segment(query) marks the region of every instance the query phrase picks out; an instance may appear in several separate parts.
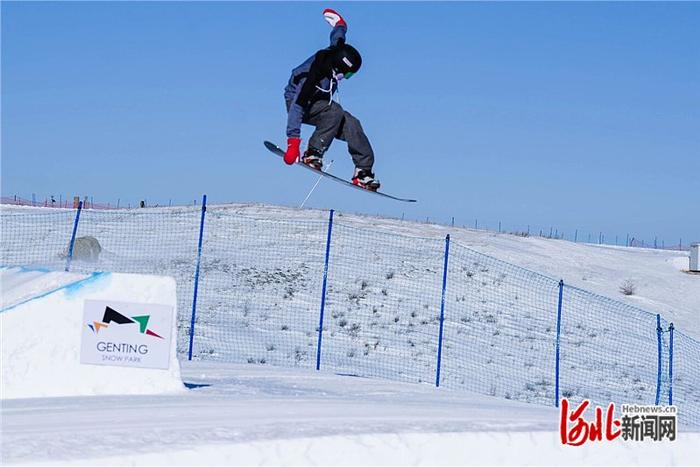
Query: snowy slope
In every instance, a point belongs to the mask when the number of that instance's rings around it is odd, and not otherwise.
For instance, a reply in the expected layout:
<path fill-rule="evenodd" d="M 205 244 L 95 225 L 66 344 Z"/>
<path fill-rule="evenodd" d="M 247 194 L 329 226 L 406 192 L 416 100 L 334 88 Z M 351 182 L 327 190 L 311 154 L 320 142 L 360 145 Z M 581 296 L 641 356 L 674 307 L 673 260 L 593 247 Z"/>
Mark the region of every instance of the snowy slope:
<path fill-rule="evenodd" d="M 305 370 L 204 363 L 183 366 L 183 378 L 190 383 L 212 385 L 194 389 L 183 395 L 16 400 L 3 402 L 3 464 L 38 462 L 123 465 L 284 464 L 387 464 L 405 463 L 431 465 L 438 463 L 462 464 L 505 463 L 562 465 L 567 464 L 608 465 L 691 464 L 697 457 L 700 433 L 683 433 L 675 443 L 616 443 L 579 448 L 563 448 L 557 438 L 558 413 L 556 409 L 424 386 L 338 376 Z"/>
<path fill-rule="evenodd" d="M 535 237 L 528 238 L 502 233 L 349 214 L 335 213 L 340 222 L 360 229 L 439 239 L 450 233 L 454 240 L 479 252 L 556 279 L 562 279 L 568 284 L 645 309 L 653 313 L 660 313 L 691 337 L 700 339 L 700 275 L 692 275 L 682 272 L 688 268 L 688 252 L 606 246 Z M 4 232 L 2 265 L 43 264 L 62 269 L 74 211 L 2 205 L 3 224 L 13 228 Z M 143 246 L 152 249 L 154 245 L 137 242 L 137 238 L 157 228 L 170 229 L 168 240 L 174 243 L 155 245 L 160 248 L 175 249 L 181 243 L 196 243 L 199 218 L 199 208 L 155 208 L 107 213 L 85 211 L 79 234 L 93 234 L 109 246 L 110 230 L 114 235 L 122 223 L 139 221 L 146 229 L 129 229 L 126 244 Z M 206 233 L 215 217 L 223 222 L 240 216 L 271 221 L 327 222 L 328 211 L 249 204 L 231 205 L 209 206 Z M 14 215 L 46 214 L 66 228 L 53 228 L 46 234 L 40 234 L 41 227 L 31 222 L 39 222 L 38 218 L 23 220 L 24 224 L 17 226 L 12 221 Z M 63 252 L 53 252 L 50 258 L 43 257 L 42 247 L 51 242 L 59 243 Z M 636 293 L 630 297 L 620 293 L 620 286 L 628 279 L 636 284 Z M 193 272 L 191 265 L 170 265 L 169 269 L 176 275 Z M 36 249 L 29 256 L 33 261 L 25 261 L 26 253 L 18 253 L 29 244 Z M 150 264 L 139 264 L 139 258 L 131 253 L 132 266 L 146 268 Z M 277 238 L 279 244 L 294 243 L 299 238 Z M 235 238 L 230 238 L 228 254 L 235 254 Z M 169 217 L 165 224 L 152 221 L 159 216 Z M 101 257 L 111 258 L 112 253 L 108 247 Z M 96 222 L 100 224 L 90 229 L 84 222 Z M 246 235 L 257 235 L 253 232 L 235 232 Z"/>
<path fill-rule="evenodd" d="M 360 228 L 373 229 L 412 236 L 442 238 L 449 233 L 454 240 L 479 252 L 556 279 L 562 279 L 568 284 L 663 315 L 692 337 L 700 340 L 700 275 L 685 274 L 689 264 L 687 251 L 662 250 L 579 243 L 569 241 L 536 237 L 524 237 L 503 233 L 348 214 L 340 214 L 341 221 Z M 283 218 L 328 220 L 328 211 L 309 210 L 261 205 L 230 205 L 231 213 L 260 218 Z M 620 286 L 629 279 L 637 285 L 635 295 L 627 296 L 620 292 Z"/>
<path fill-rule="evenodd" d="M 4 309 L 17 306 L 20 304 L 64 287 L 72 283 L 84 280 L 87 276 L 85 274 L 67 273 L 63 271 L 52 271 L 46 270 L 2 267 L 0 270 L 0 285 L 1 289 L 0 300 L 0 309 Z"/>
<path fill-rule="evenodd" d="M 184 390 L 181 380 L 174 339 L 172 339 L 168 369 L 151 369 L 81 364 L 81 335 L 87 324 L 83 320 L 84 300 L 129 301 L 139 303 L 154 303 L 176 306 L 175 283 L 172 278 L 108 273 L 81 274 L 29 270 L 25 268 L 2 268 L 0 274 L 3 306 L 0 310 L 0 357 L 1 361 L 0 394 L 4 404 L 7 399 L 38 397 L 77 396 L 113 394 L 145 394 L 176 393 Z M 174 337 L 175 325 L 173 321 L 171 333 Z"/>
<path fill-rule="evenodd" d="M 238 365 L 202 360 L 183 364 L 183 380 L 201 386 L 182 394 L 2 400 L 2 464 L 46 462 L 89 464 L 286 464 L 505 463 L 550 465 L 691 464 L 699 457 L 700 434 L 682 432 L 676 443 L 594 445 L 577 449 L 561 447 L 557 435 L 558 413 L 555 408 L 490 397 L 488 388 L 475 392 L 449 390 L 460 376 L 472 383 L 487 374 L 525 376 L 533 386 L 514 398 L 551 403 L 551 316 L 536 313 L 544 304 L 549 313 L 554 306 L 528 298 L 534 316 L 498 315 L 498 302 L 483 303 L 485 309 L 469 318 L 474 329 L 486 330 L 482 336 L 470 334 L 458 342 L 459 323 L 447 323 L 443 388 L 312 372 L 318 308 L 318 294 L 327 212 L 264 206 L 210 206 L 203 262 L 204 282 L 199 285 L 211 295 L 200 298 L 199 350 L 209 347 L 216 353 L 262 365 Z M 686 253 L 602 247 L 335 213 L 339 223 L 335 261 L 357 247 L 346 228 L 355 229 L 374 243 L 386 232 L 428 238 L 407 243 L 411 251 L 397 251 L 390 234 L 355 260 L 376 259 L 356 277 L 353 266 L 331 269 L 324 368 L 337 371 L 351 361 L 348 373 L 400 376 L 409 381 L 431 381 L 435 363 L 435 315 L 439 301 L 440 248 L 446 232 L 462 245 L 581 287 L 664 314 L 688 334 L 698 337 L 698 278 L 681 272 Z M 155 209 L 90 216 L 82 233 L 95 235 L 104 246 L 100 264 L 74 263 L 75 270 L 132 269 L 171 275 L 180 281 L 192 276 L 190 242 L 196 238 L 198 209 Z M 3 281 L 3 306 L 16 304 L 64 281 L 32 275 Z M 624 378 L 616 362 L 606 362 L 612 370 L 602 388 L 627 390 L 647 400 L 654 387 Z M 474 297 L 499 298 L 501 276 L 483 264 L 465 273 L 481 279 Z M 22 235 L 3 243 L 3 258 L 22 256 L 28 237 Z M 41 233 L 37 225 L 24 224 L 32 240 L 43 242 L 55 235 L 62 250 L 64 232 Z M 588 380 L 597 397 L 606 398 L 592 377 L 599 368 L 584 366 L 576 370 L 578 379 Z M 618 291 L 619 284 L 628 277 L 639 282 L 637 295 L 625 298 Z M 508 346 L 520 340 L 529 344 L 522 362 L 512 358 Z M 49 259 L 49 266 L 61 268 L 65 257 L 57 249 Z M 654 378 L 654 353 L 649 354 L 649 364 L 636 369 Z M 520 295 L 527 283 L 511 282 L 507 292 Z M 451 311 L 463 300 L 462 296 L 447 294 Z M 186 301 L 193 291 L 178 287 L 178 296 Z M 181 328 L 186 330 L 188 310 L 180 314 Z M 267 363 L 297 366 L 293 369 L 275 368 Z M 33 249 L 34 258 L 47 257 L 45 252 Z M 491 364 L 469 367 L 488 357 Z M 494 393 L 504 397 L 504 388 L 493 387 Z M 382 342 L 367 346 L 376 334 Z M 373 314 L 372 306 L 390 308 Z M 455 273 L 468 264 L 455 263 Z M 600 345 L 594 338 L 589 351 Z M 286 228 L 275 230 L 286 218 Z M 523 335 L 511 332 L 520 327 Z"/>
<path fill-rule="evenodd" d="M 442 385 L 513 399 L 548 404 L 554 399 L 554 351 L 558 279 L 633 305 L 658 305 L 645 313 L 567 289 L 562 330 L 562 393 L 599 400 L 654 402 L 657 382 L 655 311 L 684 333 L 697 336 L 700 277 L 683 273 L 679 268 L 687 253 L 603 247 L 336 213 L 328 279 L 321 367 L 335 372 L 416 382 L 435 382 L 444 236 L 450 232 L 453 242 L 446 299 Z M 255 205 L 208 206 L 206 221 L 193 358 L 268 365 L 315 367 L 319 307 L 328 212 Z M 103 270 L 171 275 L 178 281 L 180 356 L 187 354 L 195 259 L 200 213 L 198 207 L 83 212 L 77 235 L 93 235 L 104 248 L 97 263 L 73 260 L 72 271 Z M 65 262 L 66 235 L 72 224 L 70 211 L 16 208 L 3 210 L 3 227 L 12 233 L 3 247 L 3 261 L 10 263 L 25 259 L 61 267 Z M 676 393 L 677 401 L 700 406 L 697 390 L 697 345 L 677 354 Z M 637 283 L 637 293 L 629 298 L 619 293 L 619 285 L 629 277 Z M 663 367 L 662 392 L 667 393 L 667 369 Z M 524 266 L 552 278 L 544 277 L 512 265 Z"/>

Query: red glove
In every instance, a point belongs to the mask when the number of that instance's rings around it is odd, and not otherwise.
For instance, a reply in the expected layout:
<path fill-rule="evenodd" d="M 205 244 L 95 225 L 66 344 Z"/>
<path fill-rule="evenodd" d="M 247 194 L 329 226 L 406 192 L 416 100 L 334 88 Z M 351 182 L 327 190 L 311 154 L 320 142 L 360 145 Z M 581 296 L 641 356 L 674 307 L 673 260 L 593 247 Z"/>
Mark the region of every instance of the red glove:
<path fill-rule="evenodd" d="M 300 155 L 300 147 L 301 139 L 299 138 L 291 137 L 287 139 L 287 148 L 286 152 L 284 156 L 284 162 L 289 165 L 294 164 L 299 159 Z"/>
<path fill-rule="evenodd" d="M 332 27 L 341 26 L 347 26 L 345 21 L 339 13 L 332 9 L 328 8 L 323 11 L 324 18 Z"/>

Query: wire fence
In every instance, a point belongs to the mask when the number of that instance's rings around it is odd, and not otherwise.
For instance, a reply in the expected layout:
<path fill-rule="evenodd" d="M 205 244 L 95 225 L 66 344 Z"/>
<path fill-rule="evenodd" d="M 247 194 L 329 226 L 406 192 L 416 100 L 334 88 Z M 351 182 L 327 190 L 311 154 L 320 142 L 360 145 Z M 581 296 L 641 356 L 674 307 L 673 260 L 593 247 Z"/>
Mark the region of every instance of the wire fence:
<path fill-rule="evenodd" d="M 558 299 L 558 281 L 476 252 L 455 243 L 449 257 L 446 312 L 444 385 L 450 387 L 461 387 L 485 394 L 551 405 L 555 400 L 555 361 L 554 356 Z"/>
<path fill-rule="evenodd" d="M 330 211 L 328 221 L 248 217 L 230 207 L 206 207 L 206 199 L 201 206 L 131 210 L 56 209 L 52 210 L 3 209 L 2 217 L 2 266 L 37 266 L 83 272 L 102 270 L 175 276 L 178 286 L 178 350 L 181 358 L 314 368 L 344 374 L 430 384 L 532 403 L 555 405 L 564 396 L 575 402 L 588 399 L 595 403 L 676 404 L 681 425 L 700 426 L 700 344 L 657 315 L 569 285 L 560 281 L 477 252 L 446 238 L 418 238 L 356 226 Z"/>
<path fill-rule="evenodd" d="M 57 199 L 53 196 L 41 198 L 33 196 L 31 200 L 14 195 L 15 196 L 2 196 L 0 199 L 0 204 L 20 206 L 45 207 L 54 208 L 77 208 L 80 201 L 77 197 L 73 199 L 63 198 L 62 196 Z M 119 209 L 119 205 L 112 205 L 109 203 L 94 203 L 91 198 L 86 197 L 82 202 L 85 208 L 94 209 Z"/>
<path fill-rule="evenodd" d="M 541 227 L 533 224 L 523 225 L 516 225 L 500 222 L 487 222 L 483 220 L 475 219 L 460 223 L 460 219 L 453 216 L 449 219 L 414 219 L 413 221 L 434 225 L 469 228 L 474 230 L 495 232 L 523 237 L 538 237 L 550 239 L 568 240 L 577 243 L 581 243 L 625 247 L 686 251 L 691 247 L 691 243 L 686 239 L 681 238 L 671 241 L 655 236 L 641 236 L 629 232 L 624 235 L 618 235 L 600 231 L 590 231 L 575 229 L 568 231 L 561 230 L 552 226 Z M 40 198 L 33 194 L 32 199 L 23 198 L 17 195 L 0 197 L 0 204 L 21 206 L 63 208 L 72 208 L 76 209 L 80 201 L 79 197 L 67 198 L 51 196 Z M 85 196 L 82 201 L 84 209 L 130 209 L 135 208 L 197 206 L 200 200 L 193 200 L 191 204 L 185 204 L 173 203 L 172 198 L 168 202 L 141 200 L 133 203 L 119 199 L 114 203 L 109 202 L 95 203 L 93 198 Z M 386 216 L 375 216 L 404 221 L 407 220 L 404 212 L 400 217 Z M 367 215 L 362 213 L 355 213 L 361 216 Z"/>

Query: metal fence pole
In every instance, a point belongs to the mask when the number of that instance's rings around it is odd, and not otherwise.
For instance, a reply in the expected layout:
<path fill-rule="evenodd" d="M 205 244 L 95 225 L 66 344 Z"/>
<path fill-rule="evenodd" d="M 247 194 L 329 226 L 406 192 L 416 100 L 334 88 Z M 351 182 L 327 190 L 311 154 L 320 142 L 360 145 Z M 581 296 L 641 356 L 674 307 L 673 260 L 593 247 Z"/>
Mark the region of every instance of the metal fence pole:
<path fill-rule="evenodd" d="M 330 250 L 332 235 L 334 209 L 331 209 L 329 215 L 329 219 L 327 235 L 327 242 L 326 247 L 324 268 L 320 311 L 319 322 L 317 349 L 316 370 L 320 370 L 320 366 L 322 342 L 322 337 L 324 316 L 326 292 L 328 271 Z"/>
<path fill-rule="evenodd" d="M 69 271 L 72 260 L 74 249 L 75 242 L 80 216 L 82 209 L 83 203 L 79 202 L 71 237 L 65 270 L 67 272 Z"/>
<path fill-rule="evenodd" d="M 669 342 L 669 381 L 668 402 L 668 406 L 673 405 L 673 347 L 674 327 L 673 323 L 670 323 L 669 330 L 670 335 Z"/>
<path fill-rule="evenodd" d="M 201 213 L 197 258 L 194 282 L 194 289 L 190 330 L 189 341 L 188 360 L 192 360 L 194 333 L 196 314 L 196 308 L 198 293 L 198 289 L 200 270 L 203 236 L 206 208 L 206 195 L 203 195 Z"/>
<path fill-rule="evenodd" d="M 555 407 L 559 407 L 559 394 L 560 390 L 559 386 L 560 380 L 560 339 L 561 317 L 563 298 L 564 281 L 560 279 L 559 286 L 559 290 L 557 314 L 556 344 L 555 367 Z"/>
<path fill-rule="evenodd" d="M 662 330 L 660 322 L 660 316 L 661 315 L 657 314 L 657 329 L 656 327 L 657 335 L 657 353 L 658 357 L 657 364 L 657 384 L 655 401 L 655 405 L 659 405 L 660 397 L 661 376 L 662 368 Z"/>
<path fill-rule="evenodd" d="M 438 343 L 437 365 L 436 370 L 436 387 L 439 387 L 440 383 L 441 360 L 443 336 L 444 314 L 446 289 L 448 272 L 448 263 L 449 253 L 450 235 L 448 234 L 445 239 L 445 246 L 442 287 L 441 296 L 440 317 L 440 321 Z"/>

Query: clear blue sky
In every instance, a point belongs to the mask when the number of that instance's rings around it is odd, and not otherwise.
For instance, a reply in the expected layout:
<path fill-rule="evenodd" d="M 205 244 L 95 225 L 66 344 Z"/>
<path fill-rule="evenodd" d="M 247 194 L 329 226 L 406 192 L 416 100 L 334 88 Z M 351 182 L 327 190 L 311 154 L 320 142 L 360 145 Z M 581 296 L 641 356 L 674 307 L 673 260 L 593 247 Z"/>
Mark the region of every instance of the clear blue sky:
<path fill-rule="evenodd" d="M 81 3 L 2 3 L 2 195 L 86 195 L 103 202 L 191 202 L 206 192 L 211 202 L 253 202 L 299 204 L 316 179 L 304 170 L 286 166 L 263 148 L 264 138 L 284 144 L 286 116 L 281 95 L 291 69 L 328 42 L 329 28 L 320 15 L 326 5 L 338 9 L 349 22 L 348 40 L 364 54 L 363 70 L 341 86 L 342 105 L 360 118 L 377 154 L 375 171 L 387 192 L 420 199 L 416 206 L 393 202 L 324 181 L 308 203 L 314 207 L 448 221 L 454 215 L 458 224 L 497 226 L 499 219 L 506 230 L 555 227 L 561 231 L 604 232 L 607 238 L 627 233 L 674 242 L 700 239 L 700 3 Z M 335 160 L 332 172 L 349 177 L 353 168 L 343 142 L 336 142 L 326 158 Z"/>

